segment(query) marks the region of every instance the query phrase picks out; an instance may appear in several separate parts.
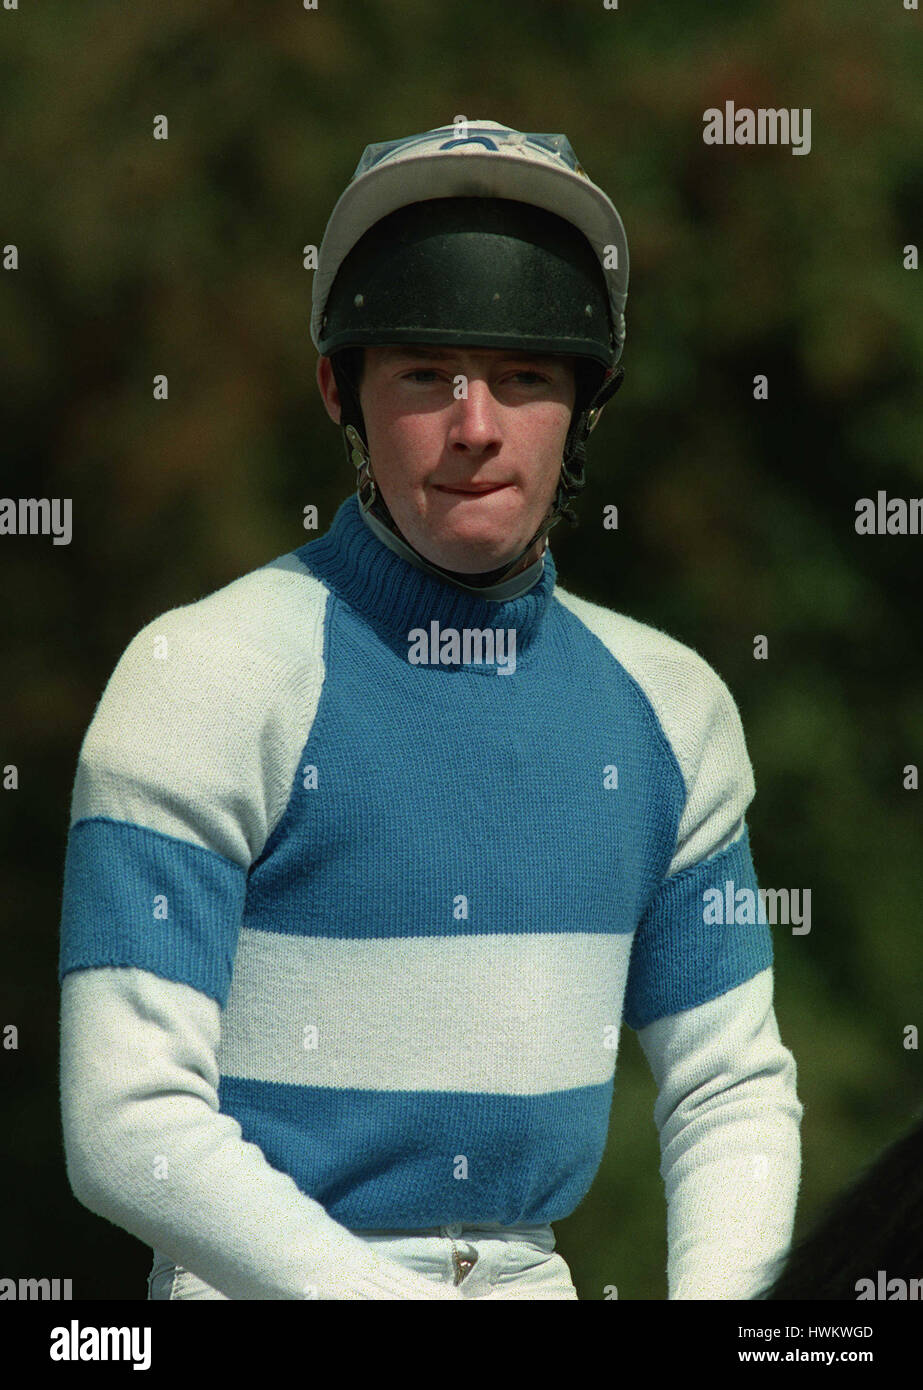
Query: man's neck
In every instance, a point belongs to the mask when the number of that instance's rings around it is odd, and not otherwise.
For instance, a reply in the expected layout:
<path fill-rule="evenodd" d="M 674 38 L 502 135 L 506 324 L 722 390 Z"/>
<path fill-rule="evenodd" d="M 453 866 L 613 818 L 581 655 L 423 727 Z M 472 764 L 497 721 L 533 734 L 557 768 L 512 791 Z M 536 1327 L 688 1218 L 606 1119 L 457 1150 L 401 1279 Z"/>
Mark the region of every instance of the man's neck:
<path fill-rule="evenodd" d="M 542 574 L 544 566 L 543 558 L 548 538 L 544 537 L 517 565 L 515 571 L 498 583 L 485 588 L 472 587 L 471 591 L 486 599 L 493 601 L 504 601 L 526 591 L 535 584 Z M 433 563 L 413 550 L 401 537 L 396 535 L 371 511 L 367 512 L 359 505 L 359 511 L 366 524 L 385 545 L 412 564 L 424 570 L 429 569 Z M 463 576 L 458 582 L 459 587 L 466 588 Z M 444 582 L 455 583 L 442 577 Z M 535 571 L 527 575 L 525 571 Z"/>

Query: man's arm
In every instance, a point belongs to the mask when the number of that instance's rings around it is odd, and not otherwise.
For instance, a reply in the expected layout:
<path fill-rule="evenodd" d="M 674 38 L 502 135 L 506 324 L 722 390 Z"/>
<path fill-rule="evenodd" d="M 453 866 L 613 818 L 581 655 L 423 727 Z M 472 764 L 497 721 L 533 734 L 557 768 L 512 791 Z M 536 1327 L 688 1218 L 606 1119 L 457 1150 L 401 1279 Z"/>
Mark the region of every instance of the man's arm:
<path fill-rule="evenodd" d="M 458 1299 L 458 1290 L 429 1281 L 381 1255 L 333 1219 L 287 1175 L 273 1168 L 258 1145 L 244 1141 L 239 1124 L 219 1109 L 217 1052 L 243 912 L 248 871 L 284 811 L 322 685 L 322 597 L 298 571 L 281 565 L 257 573 L 198 603 L 166 614 L 138 633 L 123 654 L 95 711 L 78 760 L 65 865 L 59 970 L 61 989 L 60 1073 L 63 1138 L 69 1180 L 77 1199 L 233 1299 L 378 1298 Z"/>
<path fill-rule="evenodd" d="M 61 1103 L 67 1173 L 74 1195 L 85 1206 L 170 1258 L 231 1299 L 460 1299 L 459 1290 L 425 1279 L 377 1252 L 328 1215 L 321 1205 L 300 1191 L 292 1178 L 271 1166 L 259 1146 L 243 1140 L 239 1123 L 219 1110 L 216 1053 L 221 1025 L 218 1004 L 193 988 L 134 968 L 103 968 L 70 972 L 63 981 L 61 1007 Z"/>
<path fill-rule="evenodd" d="M 658 1128 L 667 1205 L 668 1299 L 753 1299 L 776 1278 L 790 1246 L 800 1177 L 800 1122 L 803 1110 L 796 1093 L 796 1066 L 791 1053 L 781 1044 L 772 1002 L 773 972 L 768 969 L 713 1000 L 692 1009 L 657 1020 L 637 1033 L 658 1087 L 654 1116 Z"/>
<path fill-rule="evenodd" d="M 755 788 L 737 707 L 722 680 L 697 657 L 681 742 L 676 708 L 672 712 L 687 795 L 671 863 L 635 934 L 626 989 L 625 1020 L 636 1031 L 659 1089 L 655 1110 L 668 1210 L 668 1298 L 673 1299 L 751 1299 L 774 1279 L 790 1247 L 800 1176 L 800 1123 L 803 1109 L 796 1093 L 796 1064 L 780 1039 L 773 1007 L 772 939 L 766 922 L 724 922 L 727 884 L 759 893 L 744 817 Z"/>

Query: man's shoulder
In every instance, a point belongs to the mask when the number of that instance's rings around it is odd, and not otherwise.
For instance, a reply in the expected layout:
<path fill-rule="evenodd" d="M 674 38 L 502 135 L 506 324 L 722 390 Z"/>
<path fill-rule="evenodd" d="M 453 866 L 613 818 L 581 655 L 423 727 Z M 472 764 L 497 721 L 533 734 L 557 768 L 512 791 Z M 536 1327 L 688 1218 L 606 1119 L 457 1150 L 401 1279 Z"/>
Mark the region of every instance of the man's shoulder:
<path fill-rule="evenodd" d="M 165 611 L 144 625 L 125 647 L 96 706 L 80 750 L 71 808 L 71 825 L 83 820 L 120 821 L 210 849 L 242 868 L 252 863 L 285 808 L 297 759 L 316 710 L 323 681 L 323 586 L 292 556 L 283 556 L 188 604 Z"/>
<path fill-rule="evenodd" d="M 218 657 L 224 650 L 238 662 L 249 657 L 281 658 L 294 649 L 310 643 L 322 619 L 327 589 L 300 560 L 296 552 L 289 552 L 236 578 L 197 599 L 165 611 L 147 622 L 134 637 L 134 643 L 142 638 L 155 639 L 158 633 L 184 640 L 194 640 Z"/>
<path fill-rule="evenodd" d="M 247 723 L 248 710 L 257 726 L 273 702 L 306 696 L 322 679 L 323 627 L 327 590 L 293 553 L 288 553 L 227 583 L 197 600 L 164 611 L 140 627 L 124 648 L 110 676 L 101 703 L 113 710 L 165 719 L 170 711 L 182 708 L 187 724 L 196 713 L 204 726 L 230 708 Z"/>
<path fill-rule="evenodd" d="M 682 699 L 684 692 L 690 696 L 707 691 L 718 697 L 728 690 L 722 678 L 698 651 L 663 630 L 621 612 L 588 600 L 556 585 L 554 596 L 601 641 L 650 698 L 656 693 L 661 698 Z"/>
<path fill-rule="evenodd" d="M 725 681 L 699 652 L 660 629 L 555 587 L 555 594 L 570 612 L 598 637 L 643 693 L 677 761 L 688 792 L 686 818 L 708 820 L 705 810 L 712 800 L 735 810 L 727 835 L 739 834 L 741 816 L 755 789 L 739 710 Z M 674 861 L 674 870 L 693 860 L 708 839 L 711 829 L 687 840 L 683 858 Z"/>

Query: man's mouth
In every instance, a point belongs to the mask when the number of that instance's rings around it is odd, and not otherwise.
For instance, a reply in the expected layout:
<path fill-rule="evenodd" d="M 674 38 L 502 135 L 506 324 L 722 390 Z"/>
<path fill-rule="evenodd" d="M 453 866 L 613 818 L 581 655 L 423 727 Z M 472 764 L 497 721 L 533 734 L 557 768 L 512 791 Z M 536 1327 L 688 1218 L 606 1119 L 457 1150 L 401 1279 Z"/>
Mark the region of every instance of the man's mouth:
<path fill-rule="evenodd" d="M 453 495 L 468 496 L 479 496 L 500 490 L 510 485 L 501 483 L 476 486 L 471 486 L 464 488 L 451 488 L 440 485 L 434 485 L 437 490 Z"/>

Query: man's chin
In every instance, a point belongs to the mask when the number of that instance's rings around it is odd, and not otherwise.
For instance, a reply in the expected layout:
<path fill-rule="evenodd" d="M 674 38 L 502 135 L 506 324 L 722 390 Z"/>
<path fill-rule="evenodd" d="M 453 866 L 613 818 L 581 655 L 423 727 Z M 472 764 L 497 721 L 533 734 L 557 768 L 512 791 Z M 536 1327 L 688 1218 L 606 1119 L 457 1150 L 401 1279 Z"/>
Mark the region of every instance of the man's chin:
<path fill-rule="evenodd" d="M 407 532 L 403 533 L 412 546 L 431 563 L 458 574 L 479 575 L 503 568 L 519 555 L 519 562 L 507 578 L 529 567 L 543 552 L 547 544 L 545 536 L 533 545 L 526 556 L 521 556 L 521 551 L 538 527 L 534 526 L 522 536 L 514 536 L 511 545 L 509 529 L 505 530 L 502 539 L 495 537 L 493 544 L 486 539 L 480 543 L 454 538 L 435 541 L 431 535 L 412 536 Z"/>
<path fill-rule="evenodd" d="M 456 574 L 476 576 L 503 568 L 519 555 L 536 528 L 514 538 L 510 543 L 510 526 L 496 526 L 493 538 L 474 539 L 452 533 L 451 525 L 438 528 L 449 533 L 435 538 L 431 531 L 421 534 L 418 527 L 405 529 L 395 517 L 403 536 L 416 551 L 431 563 Z M 544 541 L 527 557 L 522 557 L 509 577 L 532 564 L 544 547 Z"/>

